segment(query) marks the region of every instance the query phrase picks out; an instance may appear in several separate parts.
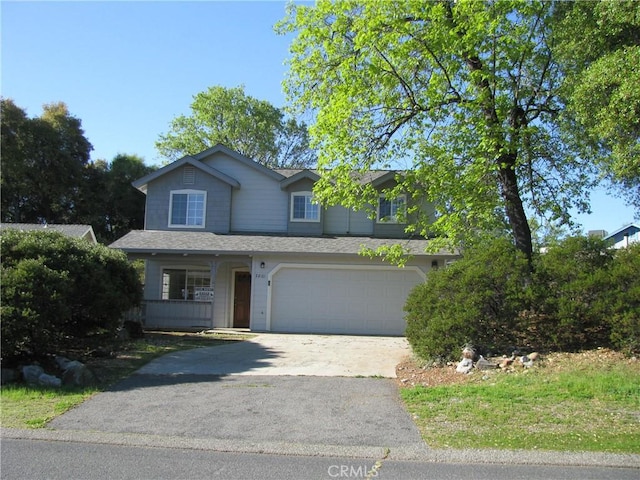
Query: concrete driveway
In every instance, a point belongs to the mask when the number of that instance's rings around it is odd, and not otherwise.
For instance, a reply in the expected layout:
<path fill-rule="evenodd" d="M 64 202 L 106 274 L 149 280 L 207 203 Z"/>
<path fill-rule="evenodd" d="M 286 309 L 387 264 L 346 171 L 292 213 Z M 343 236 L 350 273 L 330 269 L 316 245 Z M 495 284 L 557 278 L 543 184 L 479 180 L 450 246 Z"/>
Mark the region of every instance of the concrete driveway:
<path fill-rule="evenodd" d="M 243 341 L 221 346 L 200 348 L 168 354 L 151 362 L 135 373 L 143 375 L 267 375 L 371 377 L 375 376 L 391 378 L 396 378 L 395 366 L 411 353 L 406 337 L 383 337 L 361 336 L 288 334 L 262 333 Z"/>

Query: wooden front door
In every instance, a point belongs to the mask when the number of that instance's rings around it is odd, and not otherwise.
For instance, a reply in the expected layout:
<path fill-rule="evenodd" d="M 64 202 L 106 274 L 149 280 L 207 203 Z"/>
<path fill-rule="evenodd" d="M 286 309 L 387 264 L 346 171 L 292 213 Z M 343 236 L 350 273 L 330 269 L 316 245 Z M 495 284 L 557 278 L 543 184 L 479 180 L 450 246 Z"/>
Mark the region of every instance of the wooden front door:
<path fill-rule="evenodd" d="M 249 328 L 250 324 L 250 307 L 251 285 L 251 272 L 235 272 L 234 277 L 234 301 L 233 324 L 233 328 Z"/>

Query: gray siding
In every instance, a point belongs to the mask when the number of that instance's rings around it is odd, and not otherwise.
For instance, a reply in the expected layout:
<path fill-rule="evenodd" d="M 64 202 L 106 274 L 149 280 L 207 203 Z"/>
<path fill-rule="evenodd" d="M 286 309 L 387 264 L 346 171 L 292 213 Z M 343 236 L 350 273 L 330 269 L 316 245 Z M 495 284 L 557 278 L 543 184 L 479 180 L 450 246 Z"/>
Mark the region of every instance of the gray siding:
<path fill-rule="evenodd" d="M 240 189 L 234 189 L 232 193 L 231 206 L 231 230 L 235 232 L 258 232 L 281 233 L 287 231 L 287 193 L 280 189 L 279 181 L 272 178 L 255 169 L 222 154 L 215 154 L 203 161 L 210 166 L 224 173 L 237 180 L 241 184 Z"/>
<path fill-rule="evenodd" d="M 170 192 L 176 190 L 202 190 L 207 192 L 207 199 L 205 225 L 203 229 L 194 229 L 221 233 L 228 233 L 230 229 L 230 218 L 229 214 L 231 198 L 231 186 L 195 168 L 195 179 L 193 184 L 183 184 L 183 168 L 178 168 L 149 183 L 147 192 L 145 218 L 145 230 L 184 230 L 193 231 L 193 228 L 169 227 Z"/>
<path fill-rule="evenodd" d="M 374 231 L 373 235 L 376 237 L 389 238 L 401 238 L 406 236 L 405 229 L 407 224 L 389 223 L 378 223 L 376 222 L 374 226 Z"/>
<path fill-rule="evenodd" d="M 324 217 L 324 231 L 326 234 L 339 235 L 373 235 L 373 220 L 367 217 L 367 211 L 356 211 L 339 206 L 332 206 L 327 208 Z"/>

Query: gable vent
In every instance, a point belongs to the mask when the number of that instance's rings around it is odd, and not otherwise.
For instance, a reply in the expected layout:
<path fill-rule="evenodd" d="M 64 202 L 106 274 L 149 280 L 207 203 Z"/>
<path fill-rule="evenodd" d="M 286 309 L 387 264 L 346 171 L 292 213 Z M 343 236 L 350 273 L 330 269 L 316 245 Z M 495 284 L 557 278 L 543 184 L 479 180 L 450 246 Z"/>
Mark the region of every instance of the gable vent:
<path fill-rule="evenodd" d="M 195 182 L 195 168 L 192 166 L 186 166 L 183 171 L 183 184 L 188 185 L 193 185 Z"/>

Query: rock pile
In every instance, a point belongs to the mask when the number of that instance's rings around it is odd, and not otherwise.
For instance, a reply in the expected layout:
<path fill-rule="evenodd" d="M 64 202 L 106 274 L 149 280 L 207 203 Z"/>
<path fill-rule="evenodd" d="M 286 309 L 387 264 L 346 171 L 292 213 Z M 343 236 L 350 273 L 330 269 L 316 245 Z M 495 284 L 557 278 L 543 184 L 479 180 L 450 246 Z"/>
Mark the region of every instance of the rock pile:
<path fill-rule="evenodd" d="M 518 351 L 514 351 L 510 357 L 503 355 L 502 359 L 497 363 L 486 359 L 481 355 L 477 355 L 474 349 L 467 345 L 462 352 L 462 359 L 457 365 L 456 372 L 466 374 L 471 373 L 474 367 L 479 370 L 491 370 L 499 368 L 505 371 L 511 371 L 517 367 L 526 368 L 531 368 L 540 358 L 539 352 L 533 352 L 527 355 L 520 356 Z"/>
<path fill-rule="evenodd" d="M 26 384 L 35 386 L 60 387 L 63 385 L 84 387 L 92 385 L 96 383 L 96 378 L 93 372 L 84 364 L 78 361 L 73 361 L 67 358 L 60 356 L 56 356 L 55 361 L 62 373 L 58 376 L 47 374 L 42 366 L 35 364 L 23 366 L 20 370 L 23 379 Z"/>

